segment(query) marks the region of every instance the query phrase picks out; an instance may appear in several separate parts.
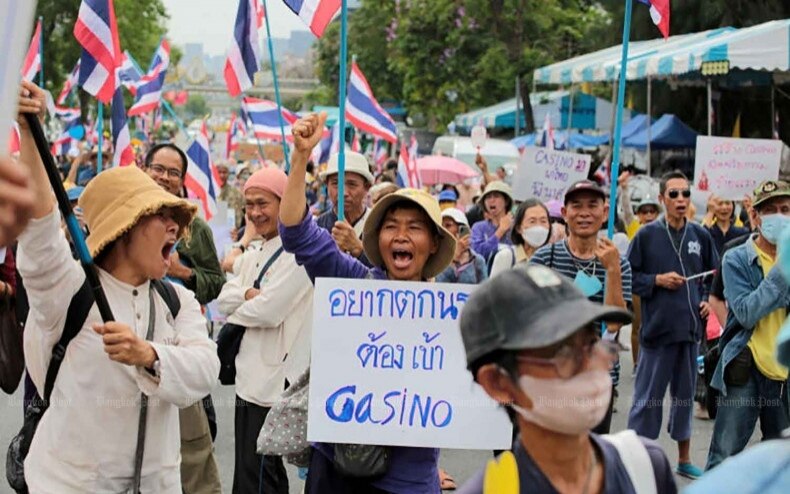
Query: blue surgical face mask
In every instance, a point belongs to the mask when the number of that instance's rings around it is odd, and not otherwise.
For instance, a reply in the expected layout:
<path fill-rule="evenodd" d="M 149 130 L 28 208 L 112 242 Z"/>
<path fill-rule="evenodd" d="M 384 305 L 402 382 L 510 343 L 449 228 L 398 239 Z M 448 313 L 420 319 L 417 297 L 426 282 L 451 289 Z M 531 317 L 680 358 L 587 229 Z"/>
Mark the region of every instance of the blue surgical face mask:
<path fill-rule="evenodd" d="M 763 237 L 772 245 L 777 245 L 780 236 L 784 230 L 790 223 L 790 217 L 778 213 L 776 214 L 769 214 L 761 217 L 761 224 L 760 231 Z"/>

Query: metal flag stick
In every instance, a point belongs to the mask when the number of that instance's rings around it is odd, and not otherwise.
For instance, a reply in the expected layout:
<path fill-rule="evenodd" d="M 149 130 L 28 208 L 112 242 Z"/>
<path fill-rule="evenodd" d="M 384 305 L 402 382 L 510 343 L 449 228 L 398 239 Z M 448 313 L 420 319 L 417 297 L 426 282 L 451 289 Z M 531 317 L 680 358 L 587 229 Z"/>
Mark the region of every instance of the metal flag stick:
<path fill-rule="evenodd" d="M 285 135 L 284 122 L 277 72 L 272 39 L 270 29 L 267 1 L 263 0 L 264 15 L 264 19 L 266 27 L 268 47 L 270 62 L 273 78 L 273 82 L 275 93 L 275 98 L 278 109 L 280 127 L 285 163 L 285 173 L 288 174 L 290 170 L 290 165 L 288 145 Z"/>
<path fill-rule="evenodd" d="M 347 7 L 347 0 L 342 0 L 341 15 L 340 49 L 339 76 L 339 137 L 340 141 L 338 161 L 338 196 L 337 213 L 338 221 L 345 221 L 344 209 L 345 169 L 345 128 L 346 124 L 345 109 L 346 95 L 347 73 L 347 27 L 348 22 Z"/>

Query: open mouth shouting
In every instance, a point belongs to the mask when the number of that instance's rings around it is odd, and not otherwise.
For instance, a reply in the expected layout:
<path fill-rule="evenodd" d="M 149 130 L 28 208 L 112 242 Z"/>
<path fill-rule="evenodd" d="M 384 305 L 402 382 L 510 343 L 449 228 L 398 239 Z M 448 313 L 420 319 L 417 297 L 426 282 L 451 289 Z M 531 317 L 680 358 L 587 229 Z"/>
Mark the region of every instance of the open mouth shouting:
<path fill-rule="evenodd" d="M 175 246 L 176 242 L 175 240 L 167 240 L 163 246 L 161 250 L 161 255 L 164 263 L 169 269 L 170 263 L 170 257 L 172 253 Z"/>
<path fill-rule="evenodd" d="M 404 270 L 408 269 L 411 265 L 414 258 L 414 255 L 410 248 L 403 247 L 399 247 L 392 250 L 392 261 L 393 267 L 399 270 Z"/>

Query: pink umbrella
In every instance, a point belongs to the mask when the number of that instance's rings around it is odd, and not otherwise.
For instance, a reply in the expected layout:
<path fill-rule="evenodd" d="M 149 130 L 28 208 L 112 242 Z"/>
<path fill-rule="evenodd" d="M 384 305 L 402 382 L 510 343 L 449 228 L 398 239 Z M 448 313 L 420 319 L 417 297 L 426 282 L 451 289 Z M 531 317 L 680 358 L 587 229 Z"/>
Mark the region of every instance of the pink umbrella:
<path fill-rule="evenodd" d="M 418 170 L 424 185 L 431 185 L 443 183 L 455 184 L 471 178 L 479 177 L 480 173 L 461 161 L 451 157 L 445 156 L 425 156 L 416 160 Z"/>

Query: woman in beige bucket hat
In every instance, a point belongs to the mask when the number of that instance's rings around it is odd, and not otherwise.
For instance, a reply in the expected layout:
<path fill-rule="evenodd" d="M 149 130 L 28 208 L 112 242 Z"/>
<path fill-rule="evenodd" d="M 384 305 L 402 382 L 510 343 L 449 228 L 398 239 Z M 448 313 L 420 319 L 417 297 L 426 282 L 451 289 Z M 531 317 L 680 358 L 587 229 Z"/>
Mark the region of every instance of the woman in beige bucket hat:
<path fill-rule="evenodd" d="M 215 344 L 208 338 L 200 308 L 192 293 L 181 287 L 172 286 L 181 306 L 175 318 L 149 281 L 165 276 L 171 248 L 185 235 L 196 208 L 164 191 L 140 169 L 129 167 L 105 170 L 89 183 L 79 201 L 91 233 L 87 239 L 88 250 L 95 257 L 99 278 L 116 322 L 103 323 L 97 309 L 93 306 L 77 335 L 68 345 L 52 391 L 50 404 L 39 424 L 25 460 L 25 480 L 31 493 L 127 492 L 133 483 L 141 393 L 149 397 L 140 493 L 181 494 L 178 407 L 186 407 L 207 395 L 215 384 L 219 369 Z M 60 225 L 60 219 L 43 166 L 27 126 L 22 124 L 22 162 L 29 164 L 33 186 L 39 194 L 31 222 L 19 238 L 19 269 L 28 291 L 30 311 L 24 336 L 26 366 L 37 389 L 42 391 L 52 351 L 63 330 L 70 302 L 83 284 L 86 275 L 73 258 Z M 23 112 L 39 113 L 43 95 L 38 88 L 25 86 L 19 106 Z"/>

